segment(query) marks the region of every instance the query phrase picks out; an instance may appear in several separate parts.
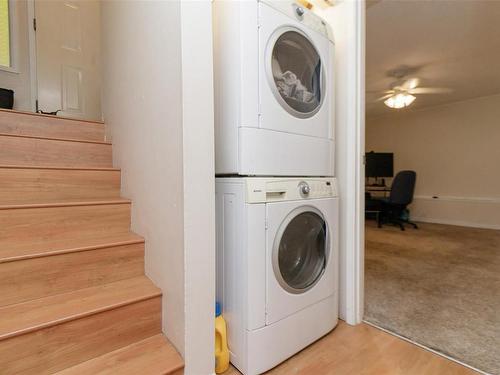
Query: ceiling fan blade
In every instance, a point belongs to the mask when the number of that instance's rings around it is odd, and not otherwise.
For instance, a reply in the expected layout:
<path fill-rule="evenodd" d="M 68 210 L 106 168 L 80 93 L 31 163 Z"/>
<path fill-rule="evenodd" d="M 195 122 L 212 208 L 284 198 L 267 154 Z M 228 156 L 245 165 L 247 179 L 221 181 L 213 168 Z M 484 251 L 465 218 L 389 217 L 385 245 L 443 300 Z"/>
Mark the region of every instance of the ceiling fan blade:
<path fill-rule="evenodd" d="M 448 88 L 430 87 L 426 88 L 424 87 L 418 88 L 419 87 L 412 89 L 408 90 L 408 93 L 413 94 L 444 94 L 453 92 L 453 90 Z"/>
<path fill-rule="evenodd" d="M 378 90 L 374 91 L 370 90 L 367 90 L 366 93 L 369 94 L 378 94 L 376 95 L 385 94 L 393 94 L 396 92 L 393 90 L 388 90 L 382 91 Z"/>
<path fill-rule="evenodd" d="M 375 102 L 377 102 L 387 99 L 392 96 L 393 96 L 393 93 L 389 93 L 389 94 L 383 96 L 376 99 Z"/>
<path fill-rule="evenodd" d="M 411 90 L 417 88 L 418 84 L 419 86 L 420 80 L 417 78 L 410 78 L 406 80 L 399 86 L 404 90 Z"/>

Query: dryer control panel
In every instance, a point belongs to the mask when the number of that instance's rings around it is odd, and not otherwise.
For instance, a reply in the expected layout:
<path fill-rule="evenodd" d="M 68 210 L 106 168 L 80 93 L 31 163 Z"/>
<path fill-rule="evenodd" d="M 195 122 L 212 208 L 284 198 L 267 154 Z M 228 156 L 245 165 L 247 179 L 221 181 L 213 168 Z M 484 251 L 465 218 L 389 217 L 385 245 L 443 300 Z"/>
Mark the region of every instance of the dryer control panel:
<path fill-rule="evenodd" d="M 337 197 L 336 179 L 331 177 L 305 178 L 267 178 L 251 177 L 245 179 L 246 187 L 246 203 L 260 203 L 297 200 L 328 198 Z"/>
<path fill-rule="evenodd" d="M 297 21 L 315 31 L 323 35 L 333 43 L 334 41 L 332 29 L 328 23 L 313 12 L 293 1 L 259 0 L 261 2 L 281 12 L 287 16 Z"/>

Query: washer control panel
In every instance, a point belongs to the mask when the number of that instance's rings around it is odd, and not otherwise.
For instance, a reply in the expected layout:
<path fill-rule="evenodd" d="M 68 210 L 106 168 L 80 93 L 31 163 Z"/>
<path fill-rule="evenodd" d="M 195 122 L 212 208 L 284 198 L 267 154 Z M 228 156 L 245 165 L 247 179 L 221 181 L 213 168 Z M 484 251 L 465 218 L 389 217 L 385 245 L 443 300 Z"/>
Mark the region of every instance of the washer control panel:
<path fill-rule="evenodd" d="M 245 179 L 246 185 L 246 199 L 247 203 L 259 203 L 283 201 L 311 199 L 328 198 L 337 197 L 336 179 L 331 177 L 305 178 L 270 178 L 250 177 Z"/>

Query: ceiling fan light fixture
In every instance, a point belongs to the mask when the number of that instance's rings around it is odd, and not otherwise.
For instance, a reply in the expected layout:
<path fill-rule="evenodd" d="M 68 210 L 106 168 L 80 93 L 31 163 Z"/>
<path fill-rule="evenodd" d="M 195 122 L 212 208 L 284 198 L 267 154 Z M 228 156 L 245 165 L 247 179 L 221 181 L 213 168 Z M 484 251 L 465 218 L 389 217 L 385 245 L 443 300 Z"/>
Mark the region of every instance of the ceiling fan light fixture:
<path fill-rule="evenodd" d="M 399 93 L 390 97 L 386 100 L 384 102 L 385 105 L 391 108 L 398 109 L 404 108 L 412 104 L 416 97 L 410 94 L 404 93 Z"/>

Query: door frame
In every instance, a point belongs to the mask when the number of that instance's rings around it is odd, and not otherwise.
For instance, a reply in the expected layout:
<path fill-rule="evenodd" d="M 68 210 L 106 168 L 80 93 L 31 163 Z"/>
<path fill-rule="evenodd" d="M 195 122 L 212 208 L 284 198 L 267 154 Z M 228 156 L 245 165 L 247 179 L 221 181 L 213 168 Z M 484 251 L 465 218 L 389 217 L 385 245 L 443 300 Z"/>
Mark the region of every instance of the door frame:
<path fill-rule="evenodd" d="M 335 135 L 336 148 L 335 153 L 335 169 L 340 195 L 340 294 L 339 314 L 341 319 L 352 325 L 362 323 L 364 311 L 364 184 L 365 92 L 365 0 L 339 2 L 332 6 L 319 5 L 319 0 L 314 0 L 318 5 L 314 10 L 330 24 L 334 32 L 336 64 Z"/>
<path fill-rule="evenodd" d="M 28 30 L 28 38 L 29 60 L 29 68 L 30 90 L 30 102 L 32 111 L 37 112 L 38 89 L 37 80 L 37 70 L 36 47 L 36 34 L 34 26 L 35 24 L 35 0 L 27 0 L 27 14 L 28 20 L 27 24 Z"/>

